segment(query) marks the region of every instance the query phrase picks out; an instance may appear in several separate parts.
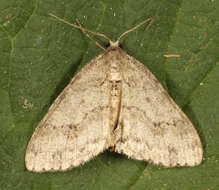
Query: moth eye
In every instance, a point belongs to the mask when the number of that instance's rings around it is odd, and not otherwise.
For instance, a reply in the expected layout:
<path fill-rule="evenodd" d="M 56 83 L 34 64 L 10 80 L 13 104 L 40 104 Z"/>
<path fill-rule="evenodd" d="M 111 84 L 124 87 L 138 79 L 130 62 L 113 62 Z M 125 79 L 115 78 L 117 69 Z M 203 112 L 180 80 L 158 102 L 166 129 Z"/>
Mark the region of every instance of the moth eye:
<path fill-rule="evenodd" d="M 110 43 L 107 43 L 106 46 L 106 48 L 110 47 Z"/>

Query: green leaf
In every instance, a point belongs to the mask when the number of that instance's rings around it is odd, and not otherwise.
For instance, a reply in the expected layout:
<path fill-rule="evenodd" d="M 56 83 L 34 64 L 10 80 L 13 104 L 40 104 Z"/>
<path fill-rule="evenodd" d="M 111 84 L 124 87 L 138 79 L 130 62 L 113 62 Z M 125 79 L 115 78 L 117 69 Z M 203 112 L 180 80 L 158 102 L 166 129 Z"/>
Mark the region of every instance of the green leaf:
<path fill-rule="evenodd" d="M 122 1 L 104 0 L 100 1 L 94 0 L 89 1 L 83 0 L 66 1 L 44 0 L 23 0 L 17 1 L 1 0 L 0 19 L 0 118 L 1 125 L 0 130 L 0 189 L 34 189 L 51 189 L 55 190 L 70 189 L 82 190 L 87 189 L 124 189 L 139 190 L 144 189 L 175 190 L 179 189 L 194 190 L 218 189 L 219 185 L 218 177 L 219 169 L 219 153 L 218 149 L 219 143 L 219 87 L 219 22 L 218 18 L 219 2 L 215 0 L 172 1 L 168 0 L 158 1 Z M 52 13 L 73 23 L 77 17 L 85 27 L 94 31 L 103 33 L 115 40 L 120 34 L 147 18 L 154 16 L 156 20 L 147 31 L 144 26 L 129 34 L 121 42 L 122 48 L 129 54 L 145 64 L 156 76 L 167 89 L 170 94 L 192 121 L 201 137 L 204 149 L 204 159 L 201 165 L 193 168 L 162 168 L 142 162 L 129 159 L 125 156 L 107 151 L 84 165 L 66 172 L 62 172 L 38 174 L 27 171 L 24 164 L 25 149 L 33 131 L 52 103 L 78 70 L 90 60 L 103 52 L 80 31 L 56 20 L 47 14 Z M 180 58 L 164 58 L 163 54 L 179 54 Z M 103 39 L 97 38 L 104 46 L 108 43 Z"/>

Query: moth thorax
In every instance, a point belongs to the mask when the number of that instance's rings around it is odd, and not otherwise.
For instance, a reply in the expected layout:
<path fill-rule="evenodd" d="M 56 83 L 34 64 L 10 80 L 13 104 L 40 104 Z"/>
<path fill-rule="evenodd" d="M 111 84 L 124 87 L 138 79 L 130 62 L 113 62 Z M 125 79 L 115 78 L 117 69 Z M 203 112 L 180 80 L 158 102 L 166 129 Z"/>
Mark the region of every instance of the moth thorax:
<path fill-rule="evenodd" d="M 120 69 L 120 65 L 118 61 L 115 60 L 110 63 L 109 76 L 108 74 L 109 78 L 107 78 L 111 81 L 117 81 L 122 80 Z"/>
<path fill-rule="evenodd" d="M 109 73 L 108 77 L 110 78 L 107 78 L 111 81 L 121 81 L 122 80 L 121 73 Z"/>

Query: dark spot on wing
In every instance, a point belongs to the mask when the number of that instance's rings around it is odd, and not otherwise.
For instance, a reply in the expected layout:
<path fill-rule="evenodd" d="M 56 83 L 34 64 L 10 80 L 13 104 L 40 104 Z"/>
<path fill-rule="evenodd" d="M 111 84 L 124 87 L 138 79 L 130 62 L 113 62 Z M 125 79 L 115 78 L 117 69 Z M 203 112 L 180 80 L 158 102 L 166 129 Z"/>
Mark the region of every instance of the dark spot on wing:
<path fill-rule="evenodd" d="M 79 152 L 81 152 L 82 153 L 85 149 L 85 147 L 81 148 L 80 147 Z"/>
<path fill-rule="evenodd" d="M 151 101 L 149 97 L 146 97 L 146 100 L 149 104 Z"/>

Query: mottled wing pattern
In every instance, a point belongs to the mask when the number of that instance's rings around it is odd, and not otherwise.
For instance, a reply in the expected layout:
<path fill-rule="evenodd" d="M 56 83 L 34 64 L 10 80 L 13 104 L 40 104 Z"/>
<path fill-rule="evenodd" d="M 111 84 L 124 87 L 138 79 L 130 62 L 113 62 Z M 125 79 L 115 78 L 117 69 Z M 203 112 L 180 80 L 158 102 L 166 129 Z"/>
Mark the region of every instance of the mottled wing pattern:
<path fill-rule="evenodd" d="M 144 65 L 130 56 L 123 52 L 125 55 L 123 61 L 124 62 L 123 73 L 122 101 L 119 125 L 121 129 L 121 137 L 117 143 L 115 149 L 117 152 L 125 154 L 132 158 L 139 160 L 146 160 L 153 163 L 163 165 L 167 167 L 180 166 L 194 166 L 200 164 L 202 157 L 202 146 L 198 135 L 192 124 L 187 117 L 174 102 L 155 77 Z"/>
<path fill-rule="evenodd" d="M 109 90 L 105 81 L 106 77 L 106 72 L 107 66 L 104 62 L 101 55 L 89 63 L 77 74 L 54 102 L 45 116 L 36 128 L 27 148 L 25 160 L 27 169 L 37 172 L 49 171 L 66 170 L 79 165 L 85 162 L 95 156 L 109 146 L 110 133 L 108 115 L 108 102 Z"/>

